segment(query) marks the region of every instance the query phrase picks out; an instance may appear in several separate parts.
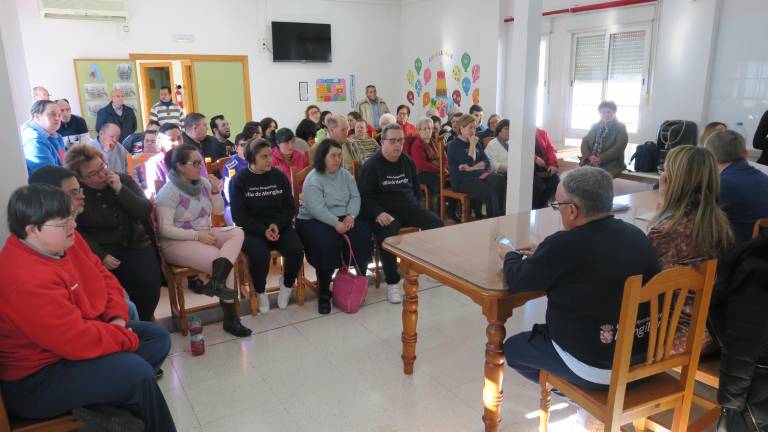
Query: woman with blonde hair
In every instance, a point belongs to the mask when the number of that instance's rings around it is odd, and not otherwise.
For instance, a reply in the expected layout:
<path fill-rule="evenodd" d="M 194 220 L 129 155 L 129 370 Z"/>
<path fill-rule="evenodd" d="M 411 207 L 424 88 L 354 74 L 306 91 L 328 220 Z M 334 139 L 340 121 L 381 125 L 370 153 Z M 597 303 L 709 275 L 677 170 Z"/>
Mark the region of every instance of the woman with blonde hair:
<path fill-rule="evenodd" d="M 709 122 L 705 127 L 700 137 L 699 142 L 699 146 L 704 147 L 707 139 L 712 135 L 717 132 L 727 130 L 727 124 L 720 122 Z"/>
<path fill-rule="evenodd" d="M 720 180 L 715 159 L 711 152 L 701 147 L 687 146 L 679 146 L 669 152 L 664 163 L 664 171 L 660 183 L 660 191 L 663 197 L 656 215 L 652 221 L 648 236 L 656 251 L 662 270 L 675 266 L 686 265 L 695 265 L 705 260 L 720 257 L 732 248 L 735 240 L 730 223 L 725 213 L 719 208 Z M 677 331 L 673 345 L 673 352 L 683 352 L 686 343 L 692 299 L 688 298 Z M 706 334 L 701 354 L 711 353 L 715 346 L 709 334 Z"/>

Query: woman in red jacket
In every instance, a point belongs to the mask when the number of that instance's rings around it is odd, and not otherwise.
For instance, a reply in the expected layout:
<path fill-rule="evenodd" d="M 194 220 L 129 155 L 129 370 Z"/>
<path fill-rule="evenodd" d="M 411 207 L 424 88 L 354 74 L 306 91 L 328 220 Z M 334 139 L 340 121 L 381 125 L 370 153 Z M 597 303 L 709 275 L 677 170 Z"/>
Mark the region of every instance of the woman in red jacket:
<path fill-rule="evenodd" d="M 17 189 L 9 199 L 7 220 L 11 232 L 0 254 L 0 271 L 4 276 L 4 283 L 0 285 L 0 384 L 6 408 L 13 415 L 26 418 L 44 419 L 72 412 L 78 417 L 108 430 L 117 422 L 136 425 L 133 430 L 160 431 L 175 431 L 173 420 L 154 376 L 170 350 L 170 336 L 166 330 L 154 323 L 128 320 L 128 312 L 122 288 L 113 274 L 108 271 L 76 230 L 71 198 L 60 189 L 49 185 L 35 184 Z"/>
<path fill-rule="evenodd" d="M 413 160 L 417 169 L 420 183 L 427 186 L 430 196 L 430 203 L 428 203 L 429 208 L 435 211 L 438 209 L 440 181 L 439 180 L 439 153 L 440 148 L 439 137 L 434 137 L 434 121 L 426 116 L 417 123 L 417 135 L 406 137 L 405 151 Z"/>

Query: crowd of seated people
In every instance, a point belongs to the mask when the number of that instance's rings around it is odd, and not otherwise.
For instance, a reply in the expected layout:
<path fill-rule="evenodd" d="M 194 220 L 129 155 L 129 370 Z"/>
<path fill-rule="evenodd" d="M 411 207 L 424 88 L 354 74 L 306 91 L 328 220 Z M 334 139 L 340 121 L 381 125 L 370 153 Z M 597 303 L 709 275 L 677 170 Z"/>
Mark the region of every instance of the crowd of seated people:
<path fill-rule="evenodd" d="M 455 109 L 443 120 L 434 109 L 412 125 L 408 105 L 400 105 L 393 116 L 374 86 L 368 86 L 365 99 L 346 117 L 309 105 L 296 129 L 280 128 L 273 117 L 247 122 L 231 142 L 231 125 L 222 114 L 212 116 L 176 109 L 165 89 L 144 132 L 137 133 L 118 90 L 101 113 L 93 140 L 66 100 L 49 101 L 41 91 L 21 132 L 31 186 L 16 190 L 8 207 L 11 236 L 2 252 L 12 286 L 34 286 L 26 295 L 12 299 L 8 289 L 0 289 L 0 329 L 10 344 L 0 351 L 0 385 L 11 412 L 24 417 L 51 416 L 71 411 L 94 423 L 121 417 L 140 422 L 149 430 L 173 430 L 173 423 L 154 379 L 169 348 L 168 334 L 153 323 L 162 283 L 160 260 L 198 270 L 210 278 L 188 280 L 190 290 L 219 298 L 225 332 L 242 338 L 252 334 L 237 314 L 234 264 L 244 253 L 262 314 L 271 311 L 266 286 L 273 250 L 282 256 L 282 273 L 278 278 L 277 307 L 287 308 L 305 258 L 316 269 L 319 314 L 331 313 L 333 272 L 351 262 L 362 275 L 371 261 L 375 241 L 380 254 L 389 303 L 400 303 L 402 295 L 396 257 L 382 248 L 382 241 L 408 226 L 426 230 L 444 226 L 437 216 L 440 192 L 446 188 L 469 195 L 477 217 L 504 215 L 510 140 L 510 122 L 493 113 L 485 124 L 482 106 L 472 105 L 467 115 Z M 533 209 L 550 206 L 559 212 L 564 230 L 537 244 L 513 250 L 498 246 L 507 283 L 512 292 L 546 288 L 549 303 L 546 323 L 508 339 L 504 347 L 509 366 L 535 381 L 542 369 L 592 389 L 607 388 L 614 345 L 599 338 L 607 323 L 616 323 L 625 278 L 640 273 L 646 281 L 660 270 L 728 256 L 737 247 L 756 254 L 751 238 L 755 221 L 768 217 L 767 201 L 768 177 L 749 162 L 744 137 L 716 121 L 705 127 L 699 147 L 681 146 L 668 152 L 660 182 L 660 206 L 646 233 L 611 216 L 613 180 L 625 167 L 626 127 L 617 120 L 614 102 L 602 102 L 598 108 L 600 119 L 581 141 L 582 167 L 561 176 L 555 149 L 547 132 L 536 128 L 534 147 Z M 83 391 L 63 399 L 62 392 L 86 386 L 84 368 L 102 373 L 119 366 L 133 372 L 95 394 Z M 89 341 L 67 345 L 76 330 L 51 343 L 46 326 L 74 325 L 74 316 L 83 316 L 74 328 Z M 685 346 L 689 322 L 689 301 L 673 342 L 677 352 Z M 15 259 L 26 261 L 44 277 L 34 279 L 8 262 Z M 128 173 L 128 159 L 147 155 L 135 181 Z M 39 333 L 11 334 L 16 325 L 35 325 Z M 703 353 L 717 351 L 717 341 L 707 333 Z M 131 385 L 135 393 L 114 397 L 118 384 Z M 76 283 L 87 300 L 64 295 Z M 60 373 L 69 374 L 65 387 L 51 385 Z M 214 226 L 213 217 L 224 214 L 227 226 Z M 51 304 L 70 312 L 51 317 Z M 449 217 L 455 219 L 453 203 L 449 202 Z M 422 184 L 432 200 L 425 203 Z M 149 216 L 156 212 L 156 227 Z"/>

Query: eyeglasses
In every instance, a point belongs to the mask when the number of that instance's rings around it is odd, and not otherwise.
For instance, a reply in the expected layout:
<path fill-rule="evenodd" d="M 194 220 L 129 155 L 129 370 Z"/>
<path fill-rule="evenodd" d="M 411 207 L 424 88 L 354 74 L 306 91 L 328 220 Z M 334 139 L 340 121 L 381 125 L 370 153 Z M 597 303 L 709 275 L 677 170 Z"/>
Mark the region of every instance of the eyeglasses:
<path fill-rule="evenodd" d="M 73 225 L 76 217 L 76 213 L 72 213 L 66 220 L 65 218 L 65 222 L 60 224 L 42 224 L 42 226 L 57 228 L 62 229 L 67 229 L 72 228 Z"/>
<path fill-rule="evenodd" d="M 69 196 L 73 198 L 77 198 L 78 196 L 82 196 L 84 193 L 83 188 L 77 188 L 79 189 L 74 189 L 66 191 L 66 192 Z"/>
<path fill-rule="evenodd" d="M 396 144 L 403 144 L 404 142 L 404 138 L 388 138 L 383 140 L 389 141 Z"/>
<path fill-rule="evenodd" d="M 185 163 L 185 165 L 191 165 L 195 167 L 196 168 L 200 168 L 203 162 L 201 161 L 203 160 L 193 160 Z"/>
<path fill-rule="evenodd" d="M 97 170 L 96 170 L 84 175 L 83 177 L 89 179 L 93 178 L 97 176 L 98 176 L 106 171 L 108 167 L 105 163 Z"/>
<path fill-rule="evenodd" d="M 566 201 L 559 202 L 555 201 L 550 201 L 549 206 L 555 211 L 559 211 L 561 205 L 572 205 L 576 206 L 574 202 Z"/>

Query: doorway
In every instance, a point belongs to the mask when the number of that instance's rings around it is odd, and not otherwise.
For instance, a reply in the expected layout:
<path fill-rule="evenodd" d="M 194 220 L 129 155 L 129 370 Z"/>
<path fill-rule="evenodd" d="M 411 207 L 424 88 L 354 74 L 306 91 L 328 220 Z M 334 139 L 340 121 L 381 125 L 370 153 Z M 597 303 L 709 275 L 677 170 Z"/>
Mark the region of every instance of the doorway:
<path fill-rule="evenodd" d="M 175 88 L 173 76 L 173 66 L 171 62 L 159 62 L 145 63 L 139 63 L 139 75 L 141 78 L 141 89 L 142 111 L 144 119 L 149 119 L 150 110 L 153 105 L 160 100 L 160 88 L 166 86 L 170 88 L 172 95 Z"/>

